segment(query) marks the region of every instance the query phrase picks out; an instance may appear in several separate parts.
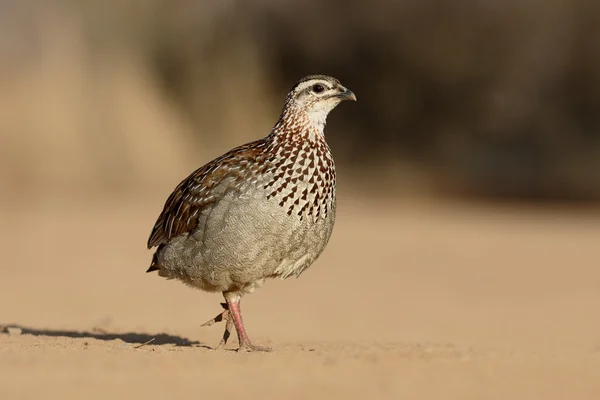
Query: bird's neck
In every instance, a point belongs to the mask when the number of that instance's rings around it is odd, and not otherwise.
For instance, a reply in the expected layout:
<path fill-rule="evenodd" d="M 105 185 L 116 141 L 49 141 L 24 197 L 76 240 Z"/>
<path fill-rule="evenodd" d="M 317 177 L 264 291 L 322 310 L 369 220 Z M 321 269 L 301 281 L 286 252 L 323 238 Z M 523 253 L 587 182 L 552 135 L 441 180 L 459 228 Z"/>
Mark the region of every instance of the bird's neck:
<path fill-rule="evenodd" d="M 291 105 L 284 108 L 278 121 L 273 128 L 271 134 L 276 141 L 294 141 L 301 140 L 313 142 L 325 142 L 325 138 L 324 131 L 326 123 L 327 114 L 321 112 L 317 113 L 315 112 L 311 113 L 296 106 Z"/>

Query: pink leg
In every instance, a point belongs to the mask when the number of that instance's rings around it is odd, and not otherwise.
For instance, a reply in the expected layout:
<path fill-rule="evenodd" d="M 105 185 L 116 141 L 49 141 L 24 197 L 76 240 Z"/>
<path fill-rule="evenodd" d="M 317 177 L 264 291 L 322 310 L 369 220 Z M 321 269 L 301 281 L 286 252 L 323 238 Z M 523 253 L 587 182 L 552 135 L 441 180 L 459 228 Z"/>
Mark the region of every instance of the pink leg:
<path fill-rule="evenodd" d="M 239 296 L 225 296 L 228 305 L 229 311 L 236 329 L 238 335 L 239 343 L 239 347 L 238 352 L 248 351 L 247 352 L 253 351 L 257 351 L 268 352 L 272 350 L 266 347 L 258 346 L 252 344 L 249 338 L 244 326 L 239 303 L 240 299 Z"/>

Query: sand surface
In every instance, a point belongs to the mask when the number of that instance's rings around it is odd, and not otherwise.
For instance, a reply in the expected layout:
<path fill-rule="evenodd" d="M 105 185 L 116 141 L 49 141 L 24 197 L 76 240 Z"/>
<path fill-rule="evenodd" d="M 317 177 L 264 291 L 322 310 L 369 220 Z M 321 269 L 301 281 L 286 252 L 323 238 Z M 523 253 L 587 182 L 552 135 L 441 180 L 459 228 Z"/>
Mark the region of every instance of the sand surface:
<path fill-rule="evenodd" d="M 222 331 L 222 325 L 205 328 L 199 326 L 220 311 L 221 296 L 194 291 L 177 282 L 144 273 L 152 256 L 144 244 L 164 198 L 160 195 L 135 201 L 114 199 L 110 202 L 76 200 L 2 206 L 0 237 L 3 250 L 0 285 L 0 399 L 216 398 L 223 399 L 589 399 L 600 399 L 600 217 L 597 213 L 504 208 L 408 201 L 373 202 L 348 196 L 340 203 L 336 228 L 326 253 L 299 279 L 269 281 L 263 288 L 243 300 L 242 308 L 249 333 L 256 343 L 274 347 L 270 354 L 238 354 L 232 351 L 214 351 Z"/>

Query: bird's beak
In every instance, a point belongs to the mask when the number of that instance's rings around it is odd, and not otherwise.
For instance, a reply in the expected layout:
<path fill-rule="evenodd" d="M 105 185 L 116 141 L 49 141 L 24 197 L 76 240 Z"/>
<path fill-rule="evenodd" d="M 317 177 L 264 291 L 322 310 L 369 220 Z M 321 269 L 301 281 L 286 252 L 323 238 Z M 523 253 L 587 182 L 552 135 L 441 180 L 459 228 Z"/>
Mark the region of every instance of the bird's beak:
<path fill-rule="evenodd" d="M 340 86 L 339 91 L 340 89 L 340 93 L 335 96 L 339 98 L 342 100 L 349 100 L 356 101 L 357 99 L 354 93 L 350 90 L 342 86 Z"/>

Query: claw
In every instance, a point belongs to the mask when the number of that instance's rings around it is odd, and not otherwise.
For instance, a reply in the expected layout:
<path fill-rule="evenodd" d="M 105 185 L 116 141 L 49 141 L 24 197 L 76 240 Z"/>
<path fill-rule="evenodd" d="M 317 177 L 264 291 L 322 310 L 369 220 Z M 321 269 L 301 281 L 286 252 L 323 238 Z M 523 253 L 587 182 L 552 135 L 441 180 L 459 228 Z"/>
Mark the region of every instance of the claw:
<path fill-rule="evenodd" d="M 224 309 L 224 311 L 217 315 L 217 316 L 201 325 L 202 327 L 215 325 L 214 324 L 222 321 L 226 321 L 226 324 L 222 339 L 218 346 L 217 346 L 216 350 L 221 350 L 225 347 L 230 336 L 232 330 L 234 326 L 234 323 L 229 310 L 227 303 L 221 303 L 221 305 Z"/>
<path fill-rule="evenodd" d="M 270 352 L 274 351 L 271 348 L 262 346 L 255 345 L 249 342 L 245 343 L 242 343 L 238 349 L 237 351 L 238 353 L 247 352 Z"/>
<path fill-rule="evenodd" d="M 215 324 L 224 320 L 228 321 L 230 319 L 230 315 L 229 310 L 227 303 L 220 303 L 221 305 L 224 309 L 225 310 L 212 319 L 206 322 L 201 325 L 203 327 L 207 326 L 211 326 Z"/>

